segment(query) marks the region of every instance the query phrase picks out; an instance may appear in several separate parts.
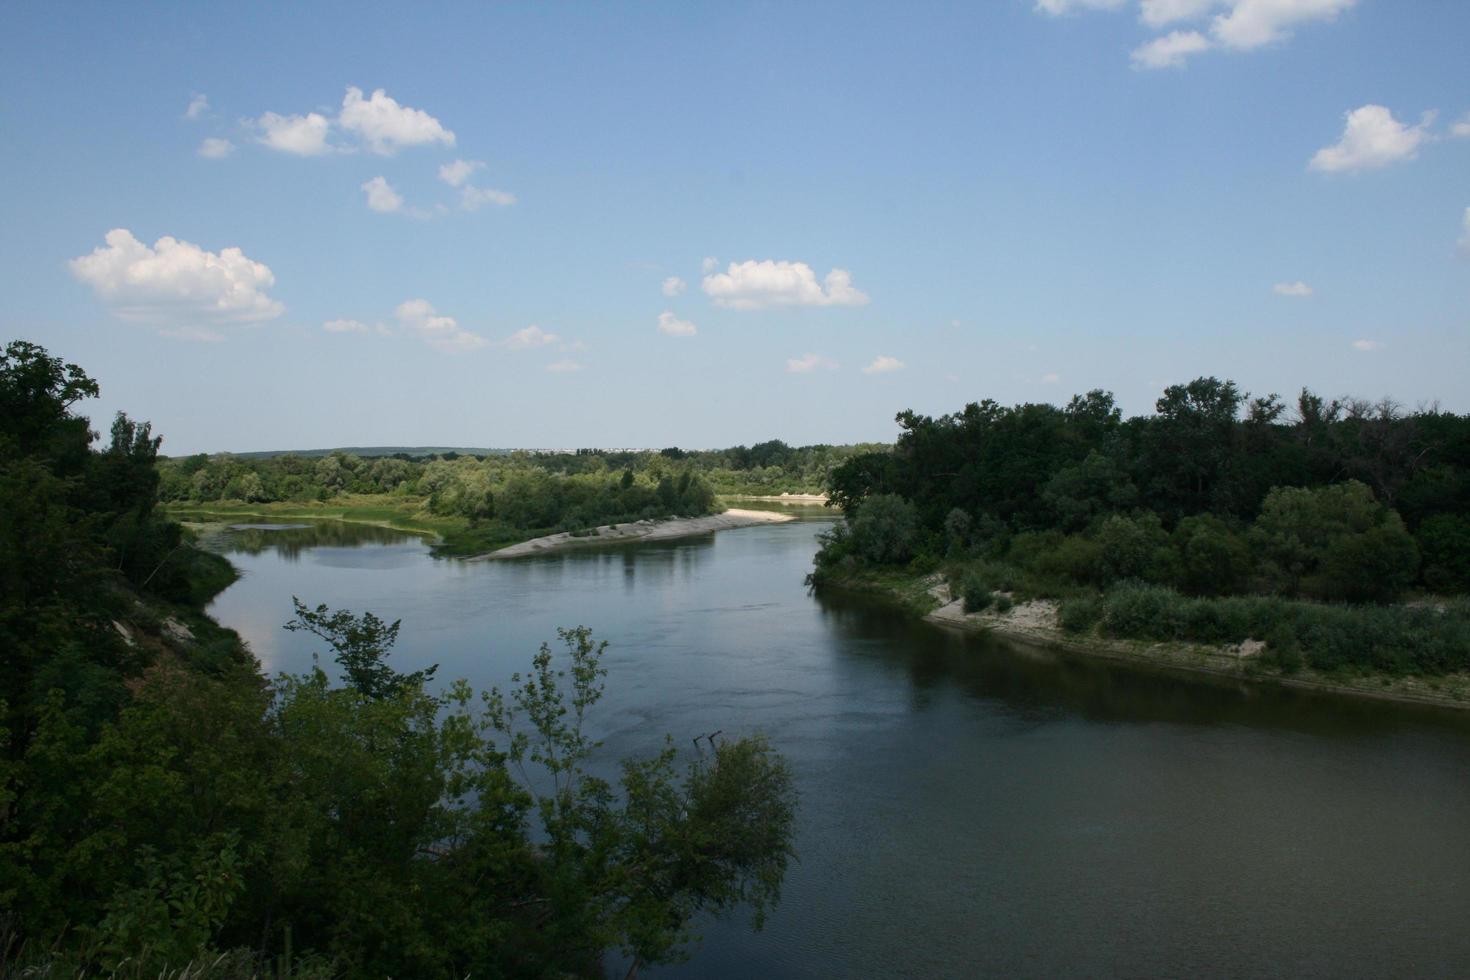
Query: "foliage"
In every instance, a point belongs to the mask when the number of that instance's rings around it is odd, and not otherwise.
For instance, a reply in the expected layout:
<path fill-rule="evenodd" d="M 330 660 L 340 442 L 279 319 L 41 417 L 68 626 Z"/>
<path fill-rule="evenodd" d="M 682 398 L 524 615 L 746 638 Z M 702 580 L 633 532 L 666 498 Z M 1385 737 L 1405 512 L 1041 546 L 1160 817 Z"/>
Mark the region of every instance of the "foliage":
<path fill-rule="evenodd" d="M 750 906 L 758 919 L 775 903 L 789 858 L 795 794 L 786 764 L 759 736 L 718 742 L 680 771 L 674 751 L 626 763 L 616 786 L 584 772 L 596 745 L 583 734 L 584 715 L 602 695 L 601 649 L 585 628 L 563 631 L 564 658 L 543 647 L 524 686 L 478 697 L 462 682 L 440 695 L 425 691 L 434 667 L 402 673 L 387 665 L 399 623 L 297 603 L 291 625 L 326 641 L 346 679 L 338 686 L 320 669 L 267 682 L 237 639 L 198 610 L 233 575 L 154 512 L 159 442 L 148 426 L 118 415 L 107 450 L 94 451 L 87 423 L 69 408 L 98 389 L 79 369 L 17 341 L 0 364 L 0 708 L 0 938 L 8 964 L 28 975 L 149 977 L 346 976 L 551 976 L 588 974 L 607 949 L 622 949 L 637 962 L 666 962 L 684 954 L 692 915 Z M 340 460 L 319 466 L 322 481 L 347 485 Z M 696 491 L 676 475 L 669 482 L 676 496 Z"/>
<path fill-rule="evenodd" d="M 892 494 L 880 494 L 866 500 L 849 523 L 853 550 L 861 559 L 877 564 L 903 564 L 913 557 L 919 529 L 917 511 L 907 500 Z"/>

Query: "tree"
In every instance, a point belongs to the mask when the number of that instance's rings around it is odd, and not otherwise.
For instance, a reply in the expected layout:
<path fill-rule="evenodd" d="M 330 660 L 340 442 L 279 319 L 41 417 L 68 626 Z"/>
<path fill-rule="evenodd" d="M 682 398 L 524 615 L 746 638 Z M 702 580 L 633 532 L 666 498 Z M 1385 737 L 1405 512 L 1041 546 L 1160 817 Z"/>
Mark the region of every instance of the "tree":
<path fill-rule="evenodd" d="M 386 624 L 371 612 L 356 617 L 348 610 L 330 611 L 324 603 L 311 610 L 293 595 L 296 618 L 284 625 L 286 630 L 309 632 L 326 641 L 335 653 L 335 659 L 354 688 L 370 699 L 382 699 L 415 688 L 420 688 L 433 677 L 438 665 L 406 674 L 396 672 L 384 663 L 397 639 L 401 621 Z"/>
<path fill-rule="evenodd" d="M 898 564 L 906 562 L 913 556 L 919 530 L 918 516 L 912 503 L 895 494 L 880 494 L 864 500 L 855 517 L 850 518 L 851 538 L 856 551 L 863 559 L 876 564 Z"/>

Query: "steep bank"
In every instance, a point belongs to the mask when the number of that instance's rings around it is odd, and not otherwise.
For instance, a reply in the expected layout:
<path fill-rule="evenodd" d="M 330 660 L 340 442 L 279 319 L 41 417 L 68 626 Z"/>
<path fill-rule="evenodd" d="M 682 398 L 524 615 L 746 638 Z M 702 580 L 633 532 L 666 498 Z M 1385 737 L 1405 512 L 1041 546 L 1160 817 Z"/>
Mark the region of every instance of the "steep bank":
<path fill-rule="evenodd" d="M 781 523 L 797 520 L 793 515 L 764 511 L 729 509 L 720 514 L 702 517 L 649 520 L 598 527 L 589 532 L 578 534 L 566 532 L 539 537 L 467 559 L 471 561 L 513 558 L 585 546 L 656 540 L 666 540 L 767 523 Z"/>

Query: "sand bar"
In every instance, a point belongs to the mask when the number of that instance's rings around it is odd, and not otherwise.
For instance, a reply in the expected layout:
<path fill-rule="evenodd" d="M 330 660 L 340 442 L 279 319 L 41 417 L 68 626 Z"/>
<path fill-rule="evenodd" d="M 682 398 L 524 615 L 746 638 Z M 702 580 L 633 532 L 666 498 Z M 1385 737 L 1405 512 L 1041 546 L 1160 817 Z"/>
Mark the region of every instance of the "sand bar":
<path fill-rule="evenodd" d="M 467 560 L 507 559 L 584 546 L 671 539 L 769 523 L 781 523 L 797 520 L 793 515 L 770 511 L 731 509 L 720 514 L 701 517 L 642 521 L 597 527 L 593 533 L 578 536 L 565 532 L 533 539 L 503 548 Z"/>

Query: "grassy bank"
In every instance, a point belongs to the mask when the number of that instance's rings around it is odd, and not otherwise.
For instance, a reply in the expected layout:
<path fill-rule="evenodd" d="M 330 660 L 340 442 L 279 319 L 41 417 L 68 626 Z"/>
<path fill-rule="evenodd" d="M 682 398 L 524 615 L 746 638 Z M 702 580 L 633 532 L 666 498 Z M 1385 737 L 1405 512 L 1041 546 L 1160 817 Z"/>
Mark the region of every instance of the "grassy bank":
<path fill-rule="evenodd" d="M 1163 588 L 1126 583 L 1100 593 L 1074 594 L 1062 599 L 1038 597 L 1019 587 L 1012 592 L 997 583 L 990 594 L 996 601 L 977 600 L 977 572 L 954 565 L 944 574 L 917 569 L 826 568 L 814 580 L 815 587 L 875 596 L 929 621 L 959 628 L 984 631 L 1077 654 L 1170 671 L 1212 675 L 1359 696 L 1470 709 L 1470 604 L 1459 602 L 1386 606 L 1329 604 L 1267 597 L 1191 598 Z M 992 567 L 991 579 L 1003 580 Z"/>

